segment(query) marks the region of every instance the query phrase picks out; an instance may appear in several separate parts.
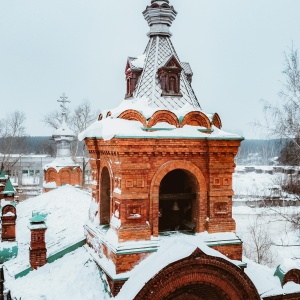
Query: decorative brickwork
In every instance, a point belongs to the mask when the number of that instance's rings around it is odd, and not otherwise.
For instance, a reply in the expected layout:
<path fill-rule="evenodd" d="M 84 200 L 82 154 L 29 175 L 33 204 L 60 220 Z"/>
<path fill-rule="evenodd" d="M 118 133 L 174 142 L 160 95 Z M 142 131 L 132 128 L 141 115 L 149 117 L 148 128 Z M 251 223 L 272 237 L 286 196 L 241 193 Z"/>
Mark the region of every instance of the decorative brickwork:
<path fill-rule="evenodd" d="M 1 237 L 2 241 L 15 241 L 16 237 L 16 221 L 17 217 L 16 213 L 16 209 L 14 205 L 5 205 L 2 209 L 2 214 L 1 218 L 2 226 L 2 233 Z"/>
<path fill-rule="evenodd" d="M 292 269 L 286 273 L 283 279 L 282 283 L 283 285 L 287 283 L 288 282 L 294 282 L 298 284 L 300 284 L 300 270 L 298 269 Z"/>
<path fill-rule="evenodd" d="M 218 114 L 216 113 L 215 113 L 212 120 L 212 124 L 218 128 L 221 129 L 222 127 L 222 123 L 220 118 Z"/>
<path fill-rule="evenodd" d="M 107 168 L 110 179 L 111 214 L 120 220 L 121 226 L 117 230 L 120 241 L 145 239 L 149 240 L 152 234 L 158 237 L 159 227 L 159 213 L 160 185 L 164 177 L 173 170 L 182 170 L 186 173 L 192 187 L 188 194 L 183 196 L 193 197 L 193 222 L 195 222 L 195 232 L 209 231 L 209 233 L 235 231 L 235 222 L 232 218 L 232 175 L 235 166 L 234 159 L 241 141 L 229 140 L 219 141 L 221 140 L 167 139 L 113 139 L 107 142 L 100 139 L 86 139 L 86 144 L 91 156 L 91 166 L 93 170 L 93 177 L 98 179 L 100 186 L 92 185 L 94 198 L 100 205 L 100 223 L 104 224 L 101 220 L 105 210 L 101 212 L 101 202 L 108 200 L 101 199 L 100 195 L 107 195 L 107 184 L 102 183 L 103 167 Z"/>
<path fill-rule="evenodd" d="M 198 248 L 192 255 L 184 259 L 175 262 L 169 265 L 164 268 L 150 280 L 146 284 L 134 299 L 137 300 L 145 300 L 149 299 L 162 300 L 205 299 L 221 299 L 252 300 L 261 299 L 255 287 L 251 281 L 241 269 L 221 258 L 208 256 Z"/>
<path fill-rule="evenodd" d="M 179 122 L 177 116 L 173 113 L 169 111 L 165 110 L 160 110 L 153 114 L 153 115 L 148 122 L 148 127 L 150 128 L 160 122 L 165 122 L 175 126 L 175 127 L 179 127 Z"/>
<path fill-rule="evenodd" d="M 65 167 L 58 170 L 60 171 L 56 171 L 56 169 L 52 168 L 47 169 L 44 174 L 46 183 L 51 183 L 55 182 L 56 186 L 58 187 L 62 185 L 68 184 L 74 186 L 81 186 L 82 182 L 82 171 L 80 167 L 74 166 L 68 166 L 70 167 Z M 45 192 L 47 192 L 52 189 L 46 188 L 45 187 Z"/>
<path fill-rule="evenodd" d="M 182 128 L 184 125 L 201 126 L 210 129 L 211 127 L 210 121 L 209 120 L 207 116 L 201 112 L 197 111 L 194 111 L 187 114 L 186 114 L 181 123 Z"/>
<path fill-rule="evenodd" d="M 123 112 L 117 117 L 119 118 L 129 120 L 133 120 L 141 122 L 144 126 L 145 128 L 147 123 L 147 122 L 145 118 L 142 114 L 135 110 L 127 110 Z"/>

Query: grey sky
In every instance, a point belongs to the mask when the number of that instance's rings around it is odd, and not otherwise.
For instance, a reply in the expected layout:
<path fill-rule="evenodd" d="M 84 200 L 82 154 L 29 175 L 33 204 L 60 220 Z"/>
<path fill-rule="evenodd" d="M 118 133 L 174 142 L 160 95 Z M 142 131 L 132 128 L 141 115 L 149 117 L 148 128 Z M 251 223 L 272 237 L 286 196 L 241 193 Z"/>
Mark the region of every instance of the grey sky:
<path fill-rule="evenodd" d="M 16 109 L 24 111 L 27 117 L 26 130 L 29 135 L 50 135 L 52 130 L 44 126 L 41 121 L 43 114 L 59 107 L 56 101 L 65 91 L 73 105 L 77 105 L 84 99 L 89 99 L 94 108 L 105 109 L 115 107 L 125 97 L 125 77 L 124 73 L 127 56 L 136 56 L 142 54 L 146 46 L 148 27 L 141 13 L 150 0 L 17 0 L 0 0 L 0 99 L 1 103 L 0 118 Z M 294 41 L 295 48 L 300 48 L 300 0 L 169 0 L 179 13 L 171 28 L 173 43 L 181 60 L 189 62 L 194 72 L 193 87 L 203 110 L 207 112 L 218 112 L 221 117 L 224 129 L 241 134 L 249 138 L 260 137 L 247 123 L 262 118 L 262 106 L 259 99 L 266 99 L 274 102 L 278 100 L 277 94 L 281 86 L 283 63 L 283 54 Z"/>

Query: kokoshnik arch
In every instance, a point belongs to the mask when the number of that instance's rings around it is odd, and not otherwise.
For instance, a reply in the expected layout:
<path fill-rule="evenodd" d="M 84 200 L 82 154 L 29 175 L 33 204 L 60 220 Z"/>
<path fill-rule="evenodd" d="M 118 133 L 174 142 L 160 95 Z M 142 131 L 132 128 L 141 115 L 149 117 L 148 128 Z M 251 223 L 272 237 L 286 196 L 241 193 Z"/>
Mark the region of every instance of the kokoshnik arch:
<path fill-rule="evenodd" d="M 191 238 L 199 237 L 199 243 L 194 245 L 192 253 L 163 267 L 137 289 L 131 299 L 148 299 L 150 291 L 158 299 L 186 299 L 186 294 L 193 299 L 217 299 L 221 295 L 225 299 L 260 299 L 254 286 L 243 271 L 244 263 L 237 264 L 230 260 L 242 261 L 242 242 L 235 234 L 235 222 L 232 217 L 232 175 L 235 167 L 234 158 L 237 153 L 242 137 L 222 131 L 221 119 L 217 113 L 204 113 L 191 85 L 193 73 L 189 64 L 180 60 L 171 41 L 170 27 L 177 13 L 168 1 L 152 0 L 143 13 L 150 27 L 148 44 L 142 56 L 128 58 L 125 66 L 126 86 L 125 98 L 118 107 L 109 111 L 103 111 L 96 122 L 78 136 L 84 139 L 89 152 L 93 178 L 92 191 L 93 199 L 90 210 L 89 220 L 85 226 L 86 237 L 92 255 L 102 271 L 110 287 L 110 294 L 116 296 L 119 292 L 123 299 L 130 296 L 122 293 L 122 285 L 139 285 L 127 272 L 135 269 L 140 262 L 146 262 L 157 254 L 163 238 L 171 232 L 181 232 L 192 233 Z M 204 231 L 211 235 L 210 242 L 201 242 L 201 235 Z M 168 253 L 169 258 L 180 249 L 175 248 Z"/>

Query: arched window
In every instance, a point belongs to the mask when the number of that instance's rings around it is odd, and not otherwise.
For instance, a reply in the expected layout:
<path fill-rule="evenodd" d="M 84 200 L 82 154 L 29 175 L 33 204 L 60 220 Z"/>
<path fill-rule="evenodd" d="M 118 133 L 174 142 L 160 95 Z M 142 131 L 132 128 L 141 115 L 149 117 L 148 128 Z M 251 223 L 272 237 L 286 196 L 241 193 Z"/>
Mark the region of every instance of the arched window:
<path fill-rule="evenodd" d="M 110 182 L 110 176 L 107 167 L 102 168 L 101 176 L 100 197 L 100 224 L 102 225 L 111 223 L 110 222 L 110 212 L 111 208 L 110 203 L 110 195 L 111 191 Z"/>

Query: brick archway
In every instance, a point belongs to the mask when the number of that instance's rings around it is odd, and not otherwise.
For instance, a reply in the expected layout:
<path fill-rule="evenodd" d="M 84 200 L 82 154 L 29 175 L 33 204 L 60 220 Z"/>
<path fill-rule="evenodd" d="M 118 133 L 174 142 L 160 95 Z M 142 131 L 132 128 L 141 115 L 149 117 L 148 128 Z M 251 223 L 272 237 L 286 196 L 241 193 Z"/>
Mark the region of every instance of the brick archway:
<path fill-rule="evenodd" d="M 206 181 L 203 174 L 199 168 L 191 162 L 183 160 L 172 160 L 162 165 L 156 172 L 152 180 L 150 188 L 150 220 L 152 229 L 152 233 L 154 236 L 158 236 L 159 201 L 159 189 L 162 179 L 170 172 L 174 170 L 179 169 L 187 171 L 195 177 L 197 181 L 199 188 L 198 192 L 196 192 L 196 205 L 197 213 L 195 217 L 197 219 L 196 226 L 196 232 L 201 232 L 205 230 L 205 221 L 207 214 L 207 192 Z"/>
<path fill-rule="evenodd" d="M 168 265 L 160 271 L 153 277 L 149 280 L 135 297 L 134 300 L 148 300 L 152 299 L 161 300 L 181 299 L 210 300 L 216 299 L 255 300 L 261 299 L 254 285 L 245 273 L 241 269 L 225 259 L 208 255 L 198 248 L 191 255 Z"/>

